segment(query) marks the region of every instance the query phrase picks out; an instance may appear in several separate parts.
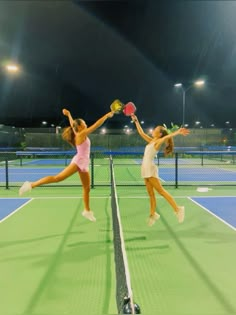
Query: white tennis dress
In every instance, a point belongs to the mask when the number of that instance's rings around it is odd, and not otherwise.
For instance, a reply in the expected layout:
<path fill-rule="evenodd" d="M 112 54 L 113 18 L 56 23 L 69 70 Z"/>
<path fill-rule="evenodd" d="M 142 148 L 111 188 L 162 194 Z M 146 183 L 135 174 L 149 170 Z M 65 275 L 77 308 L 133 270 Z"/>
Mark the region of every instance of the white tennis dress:
<path fill-rule="evenodd" d="M 154 146 L 154 142 L 150 142 L 152 143 L 147 144 L 145 148 L 144 154 L 141 167 L 141 176 L 144 178 L 154 177 L 158 178 L 158 169 L 154 162 L 154 158 L 156 157 L 157 153 Z"/>

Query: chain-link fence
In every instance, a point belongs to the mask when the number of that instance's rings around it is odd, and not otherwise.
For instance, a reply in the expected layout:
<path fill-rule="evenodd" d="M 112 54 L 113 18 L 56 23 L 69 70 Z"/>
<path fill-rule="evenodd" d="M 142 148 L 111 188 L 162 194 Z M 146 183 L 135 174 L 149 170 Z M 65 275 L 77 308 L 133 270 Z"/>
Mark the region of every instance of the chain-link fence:
<path fill-rule="evenodd" d="M 155 160 L 156 165 L 158 166 L 160 179 L 163 185 L 168 185 L 177 187 L 181 186 L 202 185 L 231 185 L 236 186 L 236 151 L 193 151 L 181 149 L 179 152 L 175 152 L 173 157 L 165 158 L 162 153 L 158 154 Z M 50 175 L 55 175 L 65 168 L 70 162 L 75 153 L 72 149 L 71 151 L 27 151 L 5 152 L 0 152 L 0 176 L 0 185 L 7 188 L 21 185 L 24 181 L 28 180 L 32 182 L 42 177 Z M 117 186 L 134 186 L 143 185 L 143 180 L 140 172 L 143 154 L 143 149 L 139 151 L 114 151 L 110 150 L 106 151 L 93 151 L 91 154 L 90 166 L 91 180 L 91 187 L 102 186 L 110 186 L 110 180 L 109 157 L 112 155 Z M 73 176 L 59 183 L 54 184 L 57 186 L 76 186 L 81 185 L 78 174 L 74 174 Z"/>
<path fill-rule="evenodd" d="M 171 158 L 164 158 L 161 153 L 157 156 L 156 163 L 159 167 L 159 175 L 163 185 L 173 185 L 177 187 L 183 185 L 236 185 L 236 172 L 235 159 L 236 149 L 236 129 L 201 129 L 191 129 L 190 135 L 186 137 L 179 136 L 175 138 L 175 155 Z M 68 164 L 75 153 L 75 149 L 61 139 L 61 128 L 17 128 L 0 125 L 0 185 L 4 187 L 19 186 L 26 180 L 34 181 L 44 176 L 56 174 L 62 170 Z M 140 175 L 140 168 L 145 144 L 142 138 L 138 135 L 136 130 L 129 129 L 115 130 L 105 130 L 101 128 L 89 136 L 92 144 L 91 162 L 90 167 L 92 187 L 110 185 L 109 162 L 108 164 L 109 154 L 113 157 L 117 185 L 143 185 L 143 181 Z M 77 174 L 76 174 L 57 185 L 81 185 Z M 151 130 L 145 130 L 148 134 Z"/>

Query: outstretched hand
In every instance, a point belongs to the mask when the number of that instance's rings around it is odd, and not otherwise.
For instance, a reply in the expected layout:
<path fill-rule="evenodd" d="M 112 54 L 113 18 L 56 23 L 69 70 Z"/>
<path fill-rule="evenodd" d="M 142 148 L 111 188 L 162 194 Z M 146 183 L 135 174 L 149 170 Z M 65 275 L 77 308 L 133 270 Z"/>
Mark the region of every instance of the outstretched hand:
<path fill-rule="evenodd" d="M 184 136 L 187 136 L 190 132 L 190 130 L 185 128 L 181 128 L 178 130 L 179 134 L 180 134 Z"/>
<path fill-rule="evenodd" d="M 70 111 L 66 109 L 63 109 L 62 111 L 65 116 L 68 116 L 70 113 Z"/>
<path fill-rule="evenodd" d="M 133 122 L 137 121 L 137 116 L 133 114 L 132 113 L 131 118 Z"/>
<path fill-rule="evenodd" d="M 115 112 L 113 111 L 107 113 L 107 118 L 112 118 L 113 117 Z"/>

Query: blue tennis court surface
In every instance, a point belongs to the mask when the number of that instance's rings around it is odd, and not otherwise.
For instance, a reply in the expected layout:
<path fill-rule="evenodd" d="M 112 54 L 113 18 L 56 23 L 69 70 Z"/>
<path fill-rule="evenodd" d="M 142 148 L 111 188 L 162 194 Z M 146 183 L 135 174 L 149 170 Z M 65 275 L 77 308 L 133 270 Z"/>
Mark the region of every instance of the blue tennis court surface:
<path fill-rule="evenodd" d="M 210 182 L 208 181 L 217 182 L 236 182 L 236 171 L 223 169 L 219 168 L 210 168 L 206 167 L 202 168 L 195 167 L 191 168 L 184 168 L 182 167 L 178 169 L 178 180 L 186 182 Z M 27 177 L 27 180 L 34 181 L 44 176 L 47 176 L 50 171 L 50 175 L 56 174 L 63 170 L 63 167 L 59 168 L 58 167 L 46 168 L 14 168 L 10 167 L 9 170 L 9 181 L 12 182 L 16 181 L 23 182 Z M 170 182 L 175 180 L 175 169 L 171 168 L 159 167 L 159 175 L 163 181 Z M 5 170 L 0 168 L 0 182 L 3 182 L 5 179 Z"/>
<path fill-rule="evenodd" d="M 193 197 L 191 199 L 219 218 L 224 221 L 235 229 L 236 229 L 236 197 Z"/>
<path fill-rule="evenodd" d="M 0 221 L 1 221 L 5 218 L 11 214 L 28 201 L 31 199 L 29 198 L 15 198 L 17 199 L 11 198 L 12 199 L 6 198 L 0 198 Z"/>
<path fill-rule="evenodd" d="M 9 178 L 9 182 L 24 182 L 26 179 L 30 181 L 35 181 L 42 177 L 50 175 L 55 175 L 64 169 L 63 168 L 63 167 L 59 168 L 13 168 L 9 168 L 9 172 L 8 176 Z M 0 173 L 0 182 L 3 182 L 5 179 L 5 170 L 1 168 Z"/>
<path fill-rule="evenodd" d="M 199 168 L 193 167 L 195 168 L 179 168 L 178 173 L 178 179 L 179 181 L 204 182 L 214 181 L 229 182 L 235 182 L 236 180 L 236 171 L 222 169 L 220 168 L 209 168 L 205 167 L 203 168 Z M 159 171 L 160 177 L 166 181 L 173 181 L 175 178 L 175 173 L 173 169 L 171 168 L 159 168 Z"/>
<path fill-rule="evenodd" d="M 233 168 L 228 169 L 225 167 L 219 167 L 213 166 L 211 167 L 207 166 L 201 167 L 194 165 L 192 159 L 179 159 L 178 162 L 179 165 L 188 164 L 190 165 L 186 167 L 178 167 L 178 181 L 187 182 L 210 182 L 208 181 L 215 182 L 236 182 L 236 169 L 231 169 Z M 163 181 L 168 182 L 175 181 L 175 159 L 161 159 L 161 165 L 170 165 L 173 167 L 164 167 L 160 166 L 158 167 L 159 171 L 159 176 Z M 137 164 L 141 164 L 143 160 L 139 159 L 135 159 Z M 155 160 L 155 164 L 158 165 L 158 160 Z"/>
<path fill-rule="evenodd" d="M 25 162 L 22 162 L 22 165 L 66 165 L 71 162 L 71 158 L 65 158 L 63 159 L 35 159 L 29 160 Z"/>

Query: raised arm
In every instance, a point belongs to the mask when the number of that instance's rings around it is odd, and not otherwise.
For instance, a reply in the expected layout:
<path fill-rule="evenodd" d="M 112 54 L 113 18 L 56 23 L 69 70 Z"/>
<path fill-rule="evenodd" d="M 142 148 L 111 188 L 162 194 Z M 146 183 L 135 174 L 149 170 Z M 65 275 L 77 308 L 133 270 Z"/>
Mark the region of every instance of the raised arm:
<path fill-rule="evenodd" d="M 174 137 L 178 135 L 181 135 L 186 136 L 190 133 L 189 129 L 184 128 L 180 128 L 174 132 L 167 135 L 163 137 L 158 139 L 157 144 L 158 142 L 158 147 L 163 143 L 169 139 Z"/>
<path fill-rule="evenodd" d="M 141 137 L 147 142 L 149 143 L 152 139 L 152 137 L 148 136 L 143 130 L 136 115 L 131 115 L 132 120 L 135 124 L 138 132 Z"/>
<path fill-rule="evenodd" d="M 94 124 L 82 131 L 83 132 L 87 134 L 89 134 L 96 130 L 98 128 L 109 118 L 113 117 L 114 113 L 112 110 L 111 112 L 109 112 L 96 121 Z"/>
<path fill-rule="evenodd" d="M 65 109 L 62 110 L 62 111 L 65 116 L 67 116 L 71 127 L 73 130 L 74 134 L 76 134 L 76 132 L 74 128 L 74 120 L 71 115 L 69 110 Z"/>

